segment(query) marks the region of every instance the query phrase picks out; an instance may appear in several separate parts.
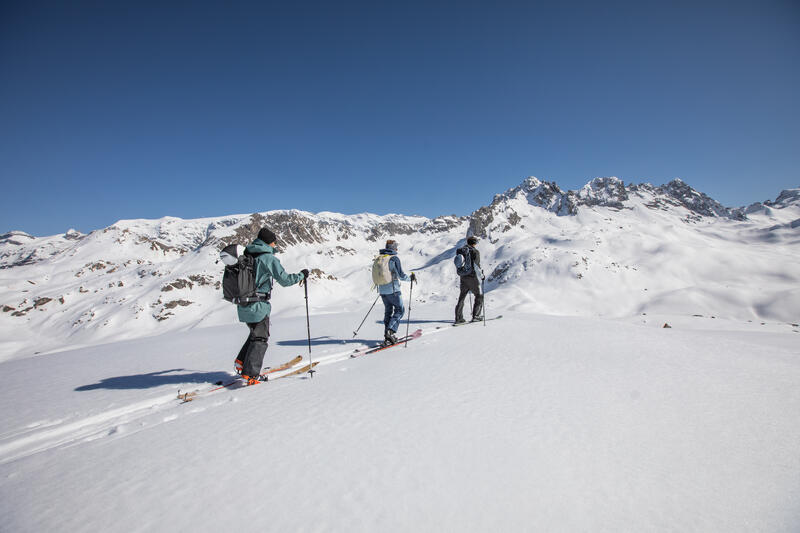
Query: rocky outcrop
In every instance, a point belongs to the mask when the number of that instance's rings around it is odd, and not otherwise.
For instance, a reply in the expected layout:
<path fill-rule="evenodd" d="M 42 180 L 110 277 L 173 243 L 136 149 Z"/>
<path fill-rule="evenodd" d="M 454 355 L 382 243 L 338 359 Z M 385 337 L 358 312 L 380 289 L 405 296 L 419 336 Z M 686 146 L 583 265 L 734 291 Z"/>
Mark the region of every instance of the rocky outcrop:
<path fill-rule="evenodd" d="M 571 200 L 571 205 L 576 207 L 572 210 L 577 212 L 577 206 L 585 206 L 589 207 L 598 206 L 620 210 L 626 207 L 624 203 L 629 200 L 628 190 L 624 187 L 624 182 L 615 177 L 607 177 L 603 178 L 596 178 L 591 181 L 581 189 L 577 191 L 568 191 L 568 196 Z"/>
<path fill-rule="evenodd" d="M 657 187 L 647 184 L 633 185 L 629 187 L 632 192 L 649 194 L 652 198 L 651 202 L 645 205 L 653 209 L 667 209 L 671 206 L 683 207 L 692 213 L 704 217 L 720 217 L 737 218 L 742 215 L 730 209 L 725 207 L 705 194 L 697 191 L 679 179 L 674 179 L 667 184 Z"/>

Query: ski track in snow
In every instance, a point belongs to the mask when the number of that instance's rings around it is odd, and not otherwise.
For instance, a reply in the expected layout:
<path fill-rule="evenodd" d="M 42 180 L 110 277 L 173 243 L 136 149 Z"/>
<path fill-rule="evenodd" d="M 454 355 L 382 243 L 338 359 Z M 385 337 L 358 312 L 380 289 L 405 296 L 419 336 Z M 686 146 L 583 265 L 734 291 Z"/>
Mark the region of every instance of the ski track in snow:
<path fill-rule="evenodd" d="M 175 395 L 163 395 L 102 412 L 73 421 L 59 420 L 35 422 L 24 428 L 0 435 L 0 465 L 53 449 L 92 441 L 106 437 L 121 437 L 158 423 L 153 415 L 160 415 L 162 423 L 176 420 L 185 410 L 194 413 L 201 412 L 208 407 L 207 401 L 212 401 L 215 406 L 222 405 L 231 399 L 229 395 L 234 389 L 222 389 L 194 399 L 190 402 L 199 407 L 186 409 L 176 395 L 181 392 L 189 392 L 190 389 L 178 390 Z M 314 356 L 312 351 L 312 360 L 318 363 L 315 369 L 349 360 L 354 350 L 338 352 Z M 412 343 L 422 344 L 421 340 L 429 337 L 433 334 L 448 331 L 448 327 L 441 326 L 434 328 L 423 329 L 423 336 Z M 269 382 L 260 386 L 272 387 L 277 379 L 277 375 Z M 297 369 L 308 362 L 304 361 L 285 372 Z M 180 409 L 179 413 L 169 413 L 169 409 Z M 148 422 L 137 425 L 143 418 L 149 418 Z M 402 345 L 390 350 L 403 350 Z M 222 401 L 215 398 L 219 396 L 224 397 Z M 302 375 L 295 378 L 306 378 Z"/>
<path fill-rule="evenodd" d="M 39 426 L 27 432 L 22 431 L 14 433 L 9 437 L 3 436 L 0 440 L 0 465 L 58 447 L 67 446 L 84 441 L 89 441 L 108 436 L 120 434 L 125 426 L 131 424 L 142 417 L 153 413 L 174 402 L 175 396 L 162 396 L 104 412 L 71 422 L 60 422 L 47 424 L 43 429 Z"/>

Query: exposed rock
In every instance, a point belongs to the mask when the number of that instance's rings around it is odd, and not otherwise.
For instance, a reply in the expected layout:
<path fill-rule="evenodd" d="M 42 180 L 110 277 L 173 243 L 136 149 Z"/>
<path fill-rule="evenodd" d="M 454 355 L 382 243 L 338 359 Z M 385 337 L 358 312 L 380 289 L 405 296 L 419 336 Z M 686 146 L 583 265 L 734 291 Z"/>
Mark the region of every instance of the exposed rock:
<path fill-rule="evenodd" d="M 401 235 L 410 235 L 419 231 L 421 227 L 413 225 L 390 222 L 378 224 L 372 227 L 370 233 L 365 237 L 369 241 L 377 241 Z"/>
<path fill-rule="evenodd" d="M 508 271 L 512 266 L 514 264 L 510 261 L 504 261 L 494 268 L 494 269 L 487 278 L 488 282 L 497 281 L 500 285 L 506 281 L 505 276 Z"/>
<path fill-rule="evenodd" d="M 284 246 L 290 246 L 302 243 L 320 243 L 326 241 L 325 232 L 332 226 L 328 222 L 315 220 L 295 211 L 262 214 L 258 213 L 251 215 L 249 221 L 236 229 L 233 236 L 225 240 L 225 244 L 239 244 L 245 246 L 253 241 L 262 227 L 269 227 L 277 236 L 278 244 Z M 347 239 L 348 233 L 344 232 L 341 237 Z"/>
<path fill-rule="evenodd" d="M 595 178 L 578 191 L 569 191 L 568 194 L 572 200 L 572 204 L 576 206 L 584 205 L 589 207 L 594 206 L 600 206 L 612 208 L 620 210 L 624 208 L 624 202 L 628 200 L 629 196 L 623 182 L 615 177 L 607 177 L 603 178 Z"/>
<path fill-rule="evenodd" d="M 81 239 L 86 236 L 82 234 L 76 230 L 72 229 L 70 229 L 64 234 L 63 238 L 67 240 L 76 241 Z"/>
<path fill-rule="evenodd" d="M 323 271 L 317 268 L 309 270 L 309 277 L 313 279 L 338 280 L 335 276 L 327 274 Z"/>
<path fill-rule="evenodd" d="M 38 309 L 39 308 L 45 305 L 51 301 L 53 300 L 51 298 L 41 297 L 43 298 L 38 298 L 34 300 L 34 308 Z"/>
<path fill-rule="evenodd" d="M 174 300 L 164 304 L 164 308 L 167 309 L 173 309 L 179 306 L 188 306 L 192 304 L 193 302 L 185 300 Z"/>
<path fill-rule="evenodd" d="M 149 248 L 154 251 L 159 251 L 165 254 L 172 253 L 176 253 L 183 255 L 189 252 L 187 248 L 170 246 L 163 243 L 158 240 L 154 239 L 144 236 L 140 236 L 137 242 L 141 244 L 149 244 Z"/>
<path fill-rule="evenodd" d="M 800 203 L 800 188 L 783 190 L 774 202 L 770 201 L 765 202 L 765 205 L 772 207 L 783 208 Z"/>
<path fill-rule="evenodd" d="M 331 257 L 349 255 L 356 255 L 357 251 L 353 249 L 347 248 L 341 246 L 337 246 L 334 248 L 326 251 L 320 250 L 316 251 L 318 255 L 326 255 Z"/>
<path fill-rule="evenodd" d="M 433 219 L 425 223 L 419 231 L 426 234 L 431 233 L 440 233 L 448 232 L 464 223 L 467 219 L 467 217 L 459 217 L 455 215 L 450 215 L 446 216 L 441 216 Z"/>
<path fill-rule="evenodd" d="M 486 238 L 488 228 L 494 220 L 494 215 L 492 207 L 482 207 L 471 214 L 467 235 L 470 236 L 474 235 L 482 238 Z"/>
<path fill-rule="evenodd" d="M 706 195 L 697 191 L 679 179 L 674 179 L 666 185 L 655 187 L 649 184 L 630 185 L 629 191 L 641 195 L 653 195 L 653 200 L 645 206 L 654 209 L 668 210 L 670 206 L 683 207 L 698 216 L 705 217 L 723 217 L 739 219 L 744 217 L 744 213 L 741 209 L 737 210 L 726 208 Z M 699 220 L 695 217 L 690 215 L 690 220 Z"/>
<path fill-rule="evenodd" d="M 166 292 L 171 291 L 175 289 L 190 289 L 194 286 L 191 281 L 181 278 L 176 280 L 169 283 L 161 288 L 161 292 Z"/>

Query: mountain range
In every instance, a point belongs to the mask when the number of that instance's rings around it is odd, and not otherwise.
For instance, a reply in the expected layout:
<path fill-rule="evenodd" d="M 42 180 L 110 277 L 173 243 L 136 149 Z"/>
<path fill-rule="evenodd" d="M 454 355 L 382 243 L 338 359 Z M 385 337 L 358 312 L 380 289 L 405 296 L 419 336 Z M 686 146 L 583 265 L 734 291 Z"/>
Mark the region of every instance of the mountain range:
<path fill-rule="evenodd" d="M 557 184 L 530 177 L 467 216 L 347 215 L 329 212 L 275 211 L 190 220 L 167 217 L 156 220 L 124 220 L 87 234 L 71 230 L 60 236 L 36 237 L 15 230 L 0 236 L 0 332 L 0 361 L 73 347 L 234 322 L 233 306 L 221 300 L 219 250 L 230 243 L 248 244 L 262 226 L 268 226 L 279 236 L 280 260 L 289 272 L 311 269 L 310 302 L 313 313 L 367 310 L 374 297 L 369 276 L 370 260 L 388 237 L 398 240 L 404 269 L 417 272 L 421 283 L 414 287 L 414 306 L 454 302 L 457 283 L 451 257 L 469 234 L 479 236 L 489 309 L 630 319 L 650 316 L 711 318 L 737 323 L 773 323 L 796 329 L 800 314 L 800 188 L 782 191 L 775 200 L 728 208 L 678 179 L 664 185 L 626 184 L 615 177 L 593 179 L 579 190 L 563 191 Z M 278 316 L 305 313 L 305 303 L 295 291 L 277 290 L 272 303 Z"/>

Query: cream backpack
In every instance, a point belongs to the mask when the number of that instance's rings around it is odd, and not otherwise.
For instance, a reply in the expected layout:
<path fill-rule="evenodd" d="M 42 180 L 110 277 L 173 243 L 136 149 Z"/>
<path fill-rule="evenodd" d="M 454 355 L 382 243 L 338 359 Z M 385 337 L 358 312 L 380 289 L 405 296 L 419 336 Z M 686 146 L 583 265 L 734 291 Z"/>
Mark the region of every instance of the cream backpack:
<path fill-rule="evenodd" d="M 393 279 L 391 271 L 389 267 L 389 261 L 393 255 L 378 255 L 373 261 L 372 266 L 372 279 L 374 284 L 378 286 L 387 284 L 392 282 Z"/>

